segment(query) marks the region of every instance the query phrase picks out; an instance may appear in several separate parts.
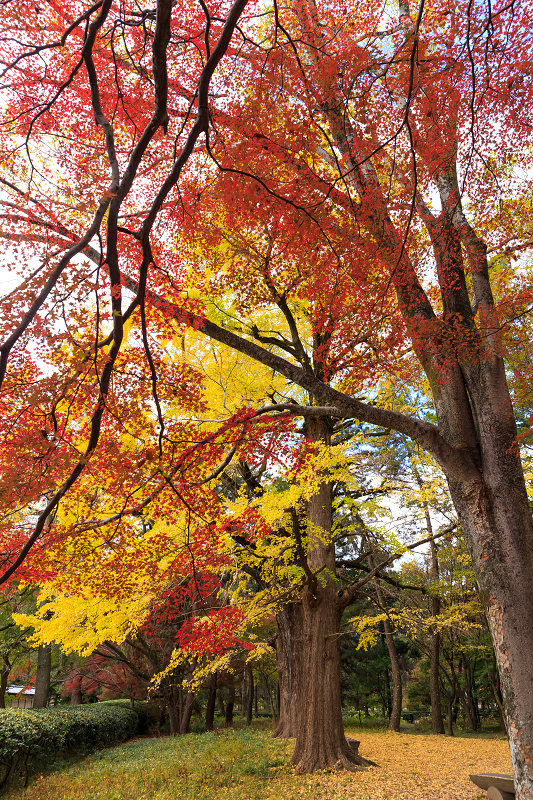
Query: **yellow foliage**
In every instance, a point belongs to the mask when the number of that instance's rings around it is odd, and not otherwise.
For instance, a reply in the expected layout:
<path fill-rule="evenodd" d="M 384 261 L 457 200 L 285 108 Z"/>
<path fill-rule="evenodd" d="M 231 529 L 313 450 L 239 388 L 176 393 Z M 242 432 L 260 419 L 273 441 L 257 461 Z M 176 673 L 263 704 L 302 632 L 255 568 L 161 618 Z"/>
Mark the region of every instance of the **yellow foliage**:
<path fill-rule="evenodd" d="M 423 610 L 406 609 L 399 611 L 392 611 L 369 616 L 354 616 L 349 621 L 359 637 L 357 649 L 367 650 L 376 643 L 379 632 L 380 623 L 388 619 L 395 629 L 403 631 L 407 635 L 413 637 L 420 635 L 452 628 L 458 631 L 466 632 L 483 628 L 479 622 L 473 621 L 472 617 L 482 613 L 482 607 L 476 599 L 465 603 L 451 605 L 437 616 L 426 615 Z"/>
<path fill-rule="evenodd" d="M 148 590 L 139 596 L 121 602 L 111 597 L 86 594 L 67 594 L 59 592 L 55 586 L 46 583 L 40 590 L 37 598 L 38 610 L 35 614 L 13 614 L 16 623 L 22 627 L 31 627 L 35 630 L 31 640 L 37 643 L 58 643 L 66 653 L 75 652 L 85 656 L 90 655 L 97 646 L 108 640 L 120 643 L 132 632 L 141 625 L 147 616 L 149 605 L 153 597 Z"/>

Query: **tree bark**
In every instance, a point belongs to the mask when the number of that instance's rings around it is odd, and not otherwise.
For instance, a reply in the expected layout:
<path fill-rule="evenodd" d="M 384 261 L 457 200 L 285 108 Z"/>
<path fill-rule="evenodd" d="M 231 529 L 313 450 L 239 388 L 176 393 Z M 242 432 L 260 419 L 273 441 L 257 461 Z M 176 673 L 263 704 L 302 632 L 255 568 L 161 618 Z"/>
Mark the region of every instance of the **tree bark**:
<path fill-rule="evenodd" d="M 300 632 L 302 625 L 302 613 L 301 604 L 296 602 L 283 605 L 278 611 L 276 616 L 278 631 L 276 639 L 276 660 L 279 684 L 279 718 L 273 734 L 274 738 L 295 738 L 298 730 L 298 715 L 300 691 L 301 671 L 299 660 L 301 655 L 298 645 Z"/>
<path fill-rule="evenodd" d="M 471 664 L 464 654 L 461 655 L 461 665 L 464 678 L 464 689 L 461 696 L 461 702 L 470 732 L 477 732 L 479 729 L 479 713 L 474 695 L 472 668 Z"/>
<path fill-rule="evenodd" d="M 442 715 L 440 683 L 440 654 L 441 634 L 434 625 L 431 632 L 430 649 L 430 687 L 432 732 L 437 735 L 445 733 L 444 723 Z M 437 551 L 437 547 L 434 541 L 430 541 L 431 561 L 431 581 L 437 581 L 440 575 Z M 441 602 L 438 594 L 433 594 L 431 598 L 431 613 L 433 618 L 437 618 L 441 611 Z M 427 505 L 425 510 L 426 518 L 426 526 L 429 534 L 433 533 L 431 521 Z"/>
<path fill-rule="evenodd" d="M 51 670 L 51 644 L 46 645 L 40 645 L 38 649 L 37 669 L 36 676 L 35 692 L 33 708 L 45 708 L 48 703 L 50 686 Z"/>
<path fill-rule="evenodd" d="M 249 726 L 252 722 L 253 708 L 255 693 L 254 689 L 255 689 L 254 685 L 253 670 L 251 666 L 247 664 L 246 671 L 248 691 L 246 701 L 246 724 Z"/>
<path fill-rule="evenodd" d="M 194 706 L 195 698 L 195 692 L 188 691 L 186 696 L 180 724 L 180 734 L 184 735 L 189 733 L 190 723 L 191 718 Z"/>
<path fill-rule="evenodd" d="M 228 728 L 232 727 L 233 723 L 233 716 L 235 696 L 235 687 L 232 679 L 232 681 L 229 687 L 228 699 L 226 704 L 225 711 L 225 727 Z"/>
<path fill-rule="evenodd" d="M 493 666 L 489 673 L 489 678 L 494 698 L 498 708 L 500 723 L 503 731 L 508 735 L 506 724 L 505 712 L 504 710 L 499 678 L 495 657 L 494 660 Z"/>
<path fill-rule="evenodd" d="M 226 712 L 224 701 L 221 691 L 218 691 L 217 696 L 217 701 L 220 715 L 224 718 L 225 718 Z"/>
<path fill-rule="evenodd" d="M 5 664 L 0 673 L 0 708 L 5 709 L 5 694 L 7 690 L 11 668 L 11 665 Z"/>
<path fill-rule="evenodd" d="M 533 650 L 533 528 L 522 468 L 516 445 L 516 428 L 502 360 L 487 358 L 468 372 L 477 374 L 477 378 L 468 375 L 468 386 L 475 416 L 472 423 L 479 443 L 479 469 L 472 465 L 461 481 L 452 475 L 447 477 L 451 493 L 467 541 L 482 599 L 485 605 L 499 672 L 514 770 L 517 800 L 533 800 L 533 693 L 531 689 L 531 654 Z M 445 420 L 452 437 L 453 418 Z"/>
<path fill-rule="evenodd" d="M 456 699 L 456 695 L 454 690 L 450 689 L 447 695 L 447 732 L 448 736 L 453 737 L 454 735 L 453 723 L 454 721 L 454 704 Z"/>
<path fill-rule="evenodd" d="M 325 479 L 308 503 L 308 546 L 307 557 L 308 579 L 301 596 L 301 628 L 297 643 L 301 656 L 299 660 L 299 704 L 298 727 L 292 762 L 296 771 L 300 773 L 341 766 L 351 770 L 361 769 L 362 761 L 344 736 L 341 706 L 339 634 L 343 607 L 335 584 L 335 551 L 331 537 L 332 515 L 332 484 Z M 329 430 L 327 422 L 323 418 L 311 417 L 306 422 L 308 438 L 329 444 Z"/>
<path fill-rule="evenodd" d="M 217 673 L 215 672 L 212 676 L 210 681 L 208 698 L 205 715 L 205 731 L 211 731 L 214 729 L 214 715 L 216 702 L 217 684 Z"/>
<path fill-rule="evenodd" d="M 384 619 L 384 636 L 388 651 L 391 664 L 391 670 L 393 682 L 393 690 L 392 707 L 388 729 L 399 733 L 400 729 L 403 693 L 401 669 L 396 646 L 394 640 L 393 629 L 389 619 Z"/>
<path fill-rule="evenodd" d="M 73 679 L 70 694 L 70 701 L 71 705 L 82 705 L 82 691 L 81 687 L 82 683 L 82 676 L 80 675 Z"/>
<path fill-rule="evenodd" d="M 393 628 L 389 619 L 385 619 L 383 627 L 384 636 L 390 660 L 393 683 L 393 692 L 392 707 L 389 720 L 389 730 L 399 732 L 401 723 L 401 716 L 403 696 L 402 675 L 393 633 Z M 375 584 L 377 599 L 382 608 L 384 608 L 384 594 L 377 580 Z M 375 562 L 371 554 L 368 559 L 371 569 L 375 569 Z"/>
<path fill-rule="evenodd" d="M 179 709 L 175 701 L 172 697 L 167 704 L 167 707 L 169 719 L 170 736 L 176 736 L 180 733 L 181 723 Z"/>

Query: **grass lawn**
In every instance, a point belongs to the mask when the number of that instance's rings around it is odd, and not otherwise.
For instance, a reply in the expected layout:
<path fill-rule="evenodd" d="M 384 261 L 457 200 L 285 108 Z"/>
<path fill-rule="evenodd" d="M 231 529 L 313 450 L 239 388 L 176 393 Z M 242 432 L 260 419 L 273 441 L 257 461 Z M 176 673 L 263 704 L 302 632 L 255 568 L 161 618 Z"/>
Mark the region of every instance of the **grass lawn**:
<path fill-rule="evenodd" d="M 483 795 L 468 779 L 469 772 L 512 772 L 508 747 L 504 737 L 449 737 L 350 729 L 349 734 L 361 740 L 360 753 L 378 763 L 379 767 L 356 773 L 330 771 L 304 776 L 294 774 L 289 764 L 293 743 L 289 740 L 272 740 L 268 732 L 255 730 L 224 731 L 183 737 L 135 740 L 118 747 L 103 751 L 34 779 L 27 789 L 13 789 L 6 797 L 10 800 L 304 800 L 461 800 L 475 800 Z"/>

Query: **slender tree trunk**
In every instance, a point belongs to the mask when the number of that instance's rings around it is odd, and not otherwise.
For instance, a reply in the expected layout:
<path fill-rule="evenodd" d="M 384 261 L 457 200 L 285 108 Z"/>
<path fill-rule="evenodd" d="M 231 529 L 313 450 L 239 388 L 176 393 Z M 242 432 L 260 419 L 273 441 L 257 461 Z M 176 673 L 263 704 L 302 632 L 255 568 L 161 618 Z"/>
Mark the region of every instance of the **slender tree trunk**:
<path fill-rule="evenodd" d="M 455 691 L 450 690 L 447 695 L 447 730 L 448 736 L 453 737 L 454 735 L 453 725 L 454 719 L 454 705 L 456 698 Z"/>
<path fill-rule="evenodd" d="M 275 686 L 273 692 L 267 677 L 265 680 L 265 686 L 266 694 L 270 708 L 274 725 L 276 725 L 277 721 L 277 711 L 275 703 Z"/>
<path fill-rule="evenodd" d="M 5 664 L 0 673 L 0 708 L 5 709 L 5 696 L 7 689 L 11 669 L 11 665 Z"/>
<path fill-rule="evenodd" d="M 389 724 L 389 730 L 399 732 L 400 730 L 403 693 L 401 668 L 396 647 L 394 640 L 393 629 L 389 619 L 384 619 L 384 634 L 391 664 L 391 670 L 393 682 L 393 691 L 392 706 Z"/>
<path fill-rule="evenodd" d="M 205 715 L 205 731 L 212 731 L 214 728 L 214 717 L 217 689 L 217 673 L 215 672 L 212 676 L 210 681 L 208 698 Z"/>
<path fill-rule="evenodd" d="M 195 692 L 189 690 L 186 695 L 180 720 L 179 733 L 182 735 L 189 733 L 190 723 L 195 701 Z M 194 675 L 194 673 L 197 663 L 197 658 L 195 657 L 190 664 L 190 672 L 189 679 L 191 680 Z"/>
<path fill-rule="evenodd" d="M 217 694 L 217 701 L 218 703 L 219 711 L 222 717 L 225 718 L 226 712 L 224 701 L 221 690 L 219 690 Z"/>
<path fill-rule="evenodd" d="M 440 683 L 439 675 L 440 667 L 440 655 L 441 635 L 437 627 L 433 626 L 431 631 L 430 648 L 430 687 L 432 732 L 437 735 L 445 733 L 444 723 L 442 715 Z M 431 581 L 437 581 L 440 576 L 436 542 L 430 541 L 431 561 Z M 441 602 L 438 595 L 433 594 L 431 598 L 431 613 L 433 618 L 437 618 L 441 612 Z M 426 518 L 426 525 L 429 536 L 433 532 L 429 511 L 426 504 L 425 514 Z"/>
<path fill-rule="evenodd" d="M 180 724 L 180 728 L 179 732 L 183 735 L 189 733 L 190 723 L 191 718 L 194 706 L 195 698 L 195 692 L 189 691 L 186 696 Z"/>
<path fill-rule="evenodd" d="M 297 643 L 302 624 L 302 612 L 300 603 L 290 603 L 281 607 L 276 616 L 278 631 L 276 639 L 276 660 L 279 684 L 279 719 L 272 736 L 279 738 L 295 738 L 298 730 L 298 718 L 301 672 L 299 661 L 301 653 Z"/>
<path fill-rule="evenodd" d="M 461 703 L 470 732 L 477 732 L 479 728 L 478 723 L 479 713 L 476 707 L 476 703 L 473 692 L 472 668 L 464 653 L 461 658 L 461 665 L 464 678 L 464 689 L 461 695 Z"/>
<path fill-rule="evenodd" d="M 232 727 L 233 723 L 233 716 L 235 696 L 235 687 L 232 679 L 231 685 L 229 687 L 228 699 L 226 704 L 225 713 L 225 727 L 228 728 Z"/>
<path fill-rule="evenodd" d="M 38 649 L 37 670 L 36 677 L 35 692 L 33 708 L 45 708 L 48 703 L 51 673 L 51 644 L 46 645 L 40 645 Z"/>
<path fill-rule="evenodd" d="M 392 707 L 389 722 L 389 730 L 399 732 L 401 723 L 401 716 L 403 696 L 402 677 L 401 670 L 396 647 L 394 640 L 393 629 L 389 619 L 385 619 L 383 627 L 384 635 L 385 640 L 390 660 L 393 683 L 393 694 Z M 385 599 L 381 588 L 378 581 L 375 582 L 376 593 L 379 604 L 384 608 L 384 603 Z M 368 561 L 371 569 L 375 569 L 375 563 L 373 558 L 370 554 Z"/>
<path fill-rule="evenodd" d="M 392 695 L 391 691 L 389 670 L 386 666 L 383 672 L 384 681 L 383 682 L 384 690 L 382 693 L 382 715 L 384 719 L 390 719 L 392 712 Z M 383 640 L 385 639 L 384 632 L 382 634 Z"/>
<path fill-rule="evenodd" d="M 254 680 L 253 675 L 253 670 L 251 666 L 247 664 L 246 671 L 248 691 L 246 702 L 246 724 L 249 726 L 252 722 L 253 707 L 255 694 Z"/>
<path fill-rule="evenodd" d="M 500 686 L 499 677 L 497 669 L 496 661 L 494 656 L 493 666 L 489 673 L 489 678 L 494 698 L 498 708 L 500 723 L 503 731 L 507 734 L 507 729 L 506 725 L 505 712 L 503 707 L 503 703 Z"/>

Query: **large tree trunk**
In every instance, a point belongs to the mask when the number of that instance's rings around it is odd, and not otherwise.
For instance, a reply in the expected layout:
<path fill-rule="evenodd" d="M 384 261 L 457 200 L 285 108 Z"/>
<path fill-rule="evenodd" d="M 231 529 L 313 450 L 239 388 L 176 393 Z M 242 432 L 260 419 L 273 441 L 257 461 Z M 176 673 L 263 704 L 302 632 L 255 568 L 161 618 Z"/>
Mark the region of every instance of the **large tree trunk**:
<path fill-rule="evenodd" d="M 35 692 L 33 708 L 45 708 L 48 702 L 50 686 L 51 668 L 51 644 L 46 645 L 40 645 L 38 649 L 38 653 Z"/>
<path fill-rule="evenodd" d="M 282 738 L 295 738 L 298 730 L 298 717 L 301 675 L 299 638 L 302 626 L 302 611 L 300 603 L 290 603 L 282 606 L 278 611 L 276 616 L 278 631 L 276 639 L 276 660 L 279 684 L 279 719 L 272 736 Z"/>
<path fill-rule="evenodd" d="M 334 545 L 331 541 L 332 511 L 332 487 L 330 482 L 325 480 L 308 503 L 308 541 L 307 564 L 309 575 L 301 597 L 301 628 L 297 645 L 301 654 L 299 665 L 299 708 L 297 736 L 292 762 L 297 772 L 307 772 L 341 766 L 351 770 L 359 769 L 362 762 L 344 736 L 341 707 L 339 634 L 342 606 L 333 577 L 335 573 L 335 556 Z M 328 425 L 324 419 L 310 417 L 306 422 L 308 438 L 329 443 Z"/>
<path fill-rule="evenodd" d="M 514 416 L 507 388 L 503 362 L 486 354 L 485 359 L 465 372 L 475 417 L 473 425 L 479 445 L 477 463 L 473 461 L 460 480 L 454 475 L 448 475 L 450 490 L 467 541 L 482 599 L 485 605 L 499 672 L 514 770 L 517 800 L 533 800 L 533 701 L 531 663 L 533 648 L 533 527 L 520 459 L 517 450 Z M 447 434 L 451 438 L 454 421 L 453 414 L 447 420 L 444 412 L 449 409 L 440 409 L 439 416 L 445 418 Z"/>
<path fill-rule="evenodd" d="M 341 709 L 339 634 L 342 609 L 339 604 L 334 584 L 330 581 L 326 586 L 317 588 L 313 593 L 307 586 L 302 596 L 302 625 L 300 642 L 301 652 L 301 680 L 300 709 L 296 743 L 292 761 L 297 772 L 307 772 L 341 766 L 353 770 L 359 768 L 361 763 L 344 736 Z"/>

